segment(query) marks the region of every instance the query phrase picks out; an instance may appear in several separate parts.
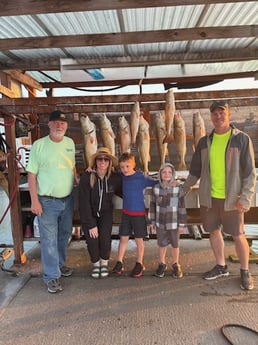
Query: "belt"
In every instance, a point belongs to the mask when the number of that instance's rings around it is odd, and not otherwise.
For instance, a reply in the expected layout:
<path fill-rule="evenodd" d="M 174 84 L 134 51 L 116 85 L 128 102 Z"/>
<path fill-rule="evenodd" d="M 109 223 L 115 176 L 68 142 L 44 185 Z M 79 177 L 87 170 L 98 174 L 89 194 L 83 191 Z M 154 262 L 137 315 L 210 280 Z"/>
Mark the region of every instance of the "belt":
<path fill-rule="evenodd" d="M 39 197 L 47 198 L 51 199 L 64 200 L 68 198 L 68 196 L 69 198 L 71 194 L 68 195 L 64 197 L 58 197 L 43 195 L 39 195 Z"/>

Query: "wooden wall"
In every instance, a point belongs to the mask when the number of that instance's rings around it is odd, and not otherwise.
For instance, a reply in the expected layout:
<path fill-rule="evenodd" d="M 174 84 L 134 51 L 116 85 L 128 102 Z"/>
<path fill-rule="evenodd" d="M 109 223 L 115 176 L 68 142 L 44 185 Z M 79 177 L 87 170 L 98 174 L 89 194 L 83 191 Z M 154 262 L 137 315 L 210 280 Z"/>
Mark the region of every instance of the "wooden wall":
<path fill-rule="evenodd" d="M 130 112 L 135 101 L 139 101 L 143 111 L 149 114 L 150 120 L 151 148 L 151 162 L 149 166 L 150 171 L 159 169 L 159 159 L 157 149 L 153 119 L 154 115 L 158 112 L 163 112 L 165 108 L 165 96 L 166 92 L 159 94 L 125 95 L 105 96 L 56 97 L 27 98 L 5 99 L 0 100 L 0 106 L 6 111 L 17 114 L 29 114 L 38 117 L 39 135 L 44 137 L 48 132 L 48 114 L 55 109 L 60 109 L 68 115 L 69 119 L 69 127 L 67 135 L 73 138 L 76 144 L 77 152 L 77 163 L 79 172 L 84 169 L 83 154 L 83 137 L 81 132 L 79 119 L 82 114 L 87 114 L 96 125 L 99 145 L 102 145 L 101 137 L 99 133 L 99 120 L 100 114 L 105 113 L 110 118 L 114 132 L 117 134 L 118 122 L 118 117 L 123 114 L 129 121 L 130 117 Z M 211 130 L 209 107 L 214 99 L 227 99 L 231 106 L 232 121 L 237 127 L 247 132 L 251 137 L 254 143 L 255 148 L 257 167 L 258 165 L 258 89 L 250 90 L 237 90 L 205 92 L 174 92 L 176 103 L 176 107 L 184 119 L 186 124 L 187 146 L 186 163 L 188 167 L 193 153 L 192 146 L 192 119 L 193 113 L 199 111 L 204 119 L 207 131 Z M 167 160 L 172 162 L 176 167 L 178 160 L 173 141 L 168 145 L 169 153 Z M 120 155 L 119 144 L 119 138 L 118 135 L 116 140 L 117 154 Z M 132 151 L 136 155 L 139 166 L 137 148 Z M 35 135 L 31 135 L 35 140 Z"/>

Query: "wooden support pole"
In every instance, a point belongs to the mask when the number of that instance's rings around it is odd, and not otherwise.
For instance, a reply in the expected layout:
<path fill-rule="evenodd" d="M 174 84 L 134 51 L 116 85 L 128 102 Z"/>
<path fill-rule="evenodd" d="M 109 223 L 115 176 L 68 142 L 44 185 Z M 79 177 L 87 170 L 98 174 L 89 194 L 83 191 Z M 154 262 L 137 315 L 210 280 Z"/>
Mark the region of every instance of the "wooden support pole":
<path fill-rule="evenodd" d="M 18 186 L 19 182 L 19 177 L 17 173 L 17 164 L 15 159 L 16 153 L 16 148 L 15 121 L 10 126 L 10 118 L 4 117 L 5 131 L 5 135 L 6 141 L 10 147 L 7 158 L 8 170 L 9 196 L 11 204 L 10 213 L 11 217 L 12 237 L 13 237 L 14 249 L 15 263 L 21 264 L 26 262 L 26 257 L 24 252 L 23 239 L 23 233 L 21 216 L 21 212 L 19 190 Z M 1 75 L 1 82 L 7 87 L 11 85 L 10 77 L 5 77 L 5 75 Z"/>
<path fill-rule="evenodd" d="M 12 230 L 12 235 L 14 244 L 15 264 L 21 264 L 26 262 L 26 257 L 24 252 L 23 239 L 23 233 L 21 215 L 20 199 L 18 186 L 19 182 L 18 167 L 15 159 L 16 153 L 15 130 L 15 124 L 8 126 L 8 122 L 5 117 L 5 124 L 7 125 L 5 131 L 6 140 L 10 148 L 8 151 L 7 164 L 8 162 L 8 170 L 9 192 L 9 198 L 11 203 L 10 214 L 11 212 Z"/>

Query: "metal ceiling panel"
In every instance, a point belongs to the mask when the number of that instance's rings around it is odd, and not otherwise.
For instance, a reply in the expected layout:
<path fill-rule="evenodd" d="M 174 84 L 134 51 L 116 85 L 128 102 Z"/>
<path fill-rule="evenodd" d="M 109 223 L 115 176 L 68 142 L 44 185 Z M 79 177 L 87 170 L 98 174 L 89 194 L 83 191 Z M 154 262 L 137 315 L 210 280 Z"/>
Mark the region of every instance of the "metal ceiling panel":
<path fill-rule="evenodd" d="M 216 37 L 216 30 L 231 27 L 238 27 L 240 31 L 242 26 L 250 27 L 258 25 L 258 1 L 229 2 L 225 0 L 223 4 L 209 2 L 205 5 L 161 6 L 146 8 L 73 12 L 73 3 L 71 3 L 71 12 L 59 13 L 57 5 L 55 13 L 0 17 L 0 40 L 24 39 L 19 46 L 18 40 L 15 49 L 0 49 L 0 68 L 4 69 L 13 68 L 29 70 L 32 62 L 35 70 L 52 70 L 56 74 L 54 79 L 61 80 L 60 71 L 60 59 L 74 59 L 87 66 L 87 60 L 90 66 L 101 68 L 105 71 L 108 78 L 134 75 L 133 70 L 137 68 L 137 74 L 142 76 L 147 67 L 148 75 L 163 78 L 163 76 L 178 75 L 182 76 L 189 73 L 196 73 L 200 77 L 209 73 L 233 73 L 233 71 L 258 71 L 258 28 L 254 27 L 252 35 L 248 29 L 246 36 L 237 33 L 231 37 L 223 36 L 223 30 Z M 64 43 L 76 41 L 78 35 L 94 35 L 85 37 L 85 46 L 81 40 L 77 46 L 71 44 L 67 47 Z M 35 49 L 25 49 L 27 42 L 29 47 L 29 38 L 38 38 Z M 191 29 L 196 30 L 196 28 L 203 28 L 203 36 L 198 37 L 198 31 L 194 31 L 191 38 Z M 151 41 L 151 32 L 160 31 L 158 39 Z M 37 76 L 39 82 L 44 82 L 45 78 L 42 74 L 30 71 Z M 108 43 L 100 40 L 101 35 L 109 34 Z M 180 35 L 184 35 L 184 30 L 187 30 L 187 39 L 180 39 Z M 50 38 L 40 45 L 40 39 Z M 134 36 L 122 36 L 134 32 Z M 171 36 L 171 41 L 166 35 L 168 31 Z M 113 33 L 116 43 L 112 45 Z M 123 60 L 123 70 L 119 64 Z M 215 38 L 210 37 L 209 33 L 214 34 Z M 149 39 L 144 42 L 145 35 Z M 182 56 L 182 64 L 178 63 Z M 138 41 L 138 31 L 141 39 Z M 53 40 L 60 37 L 60 41 Z"/>
<path fill-rule="evenodd" d="M 95 11 L 91 12 L 78 12 L 74 13 L 70 12 L 66 13 L 60 13 L 43 15 L 37 15 L 41 21 L 48 29 L 52 35 L 67 35 L 92 34 L 112 32 L 118 32 L 120 31 L 118 19 L 116 11 Z"/>
<path fill-rule="evenodd" d="M 248 2 L 248 1 L 240 3 L 233 3 L 224 1 L 226 3 L 218 4 L 212 4 L 208 6 L 207 13 L 200 22 L 198 26 L 208 26 L 206 27 L 215 26 L 221 26 L 244 25 L 253 25 L 258 23 L 258 2 Z"/>
<path fill-rule="evenodd" d="M 60 49 L 55 48 L 51 49 L 30 49 L 26 50 L 10 51 L 14 54 L 19 58 L 21 59 L 24 58 L 31 59 L 50 58 L 57 57 L 59 58 L 64 57 L 66 56 L 64 52 Z"/>
<path fill-rule="evenodd" d="M 202 5 L 197 6 L 188 6 L 166 7 L 154 8 L 136 9 L 124 10 L 123 13 L 125 28 L 126 31 L 161 30 L 189 27 L 195 27 L 195 26 L 202 11 L 204 6 Z"/>
<path fill-rule="evenodd" d="M 90 58 L 101 58 L 109 56 L 114 56 L 112 57 L 120 56 L 124 56 L 125 52 L 124 47 L 122 46 L 102 46 L 100 47 L 88 47 L 70 48 L 66 48 L 67 53 L 75 58 L 87 57 Z"/>
<path fill-rule="evenodd" d="M 233 38 L 229 39 L 208 39 L 204 41 L 195 41 L 191 43 L 191 51 L 214 51 L 221 50 L 238 49 L 242 49 L 247 48 L 251 45 L 254 45 L 254 39 L 252 38 L 239 38 L 231 39 Z"/>

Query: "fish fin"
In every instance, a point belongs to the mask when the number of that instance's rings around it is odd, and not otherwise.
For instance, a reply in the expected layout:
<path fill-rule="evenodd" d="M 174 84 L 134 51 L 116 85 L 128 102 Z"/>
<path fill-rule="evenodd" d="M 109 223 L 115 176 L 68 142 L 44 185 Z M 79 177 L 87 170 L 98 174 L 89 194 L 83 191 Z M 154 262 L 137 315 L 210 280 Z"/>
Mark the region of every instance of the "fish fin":
<path fill-rule="evenodd" d="M 195 146 L 196 145 L 192 144 L 192 149 L 194 153 L 195 151 Z"/>
<path fill-rule="evenodd" d="M 186 168 L 186 164 L 181 162 L 180 164 L 179 162 L 178 169 L 179 170 L 188 170 Z"/>
<path fill-rule="evenodd" d="M 108 131 L 109 134 L 114 140 L 116 137 L 113 131 Z"/>

